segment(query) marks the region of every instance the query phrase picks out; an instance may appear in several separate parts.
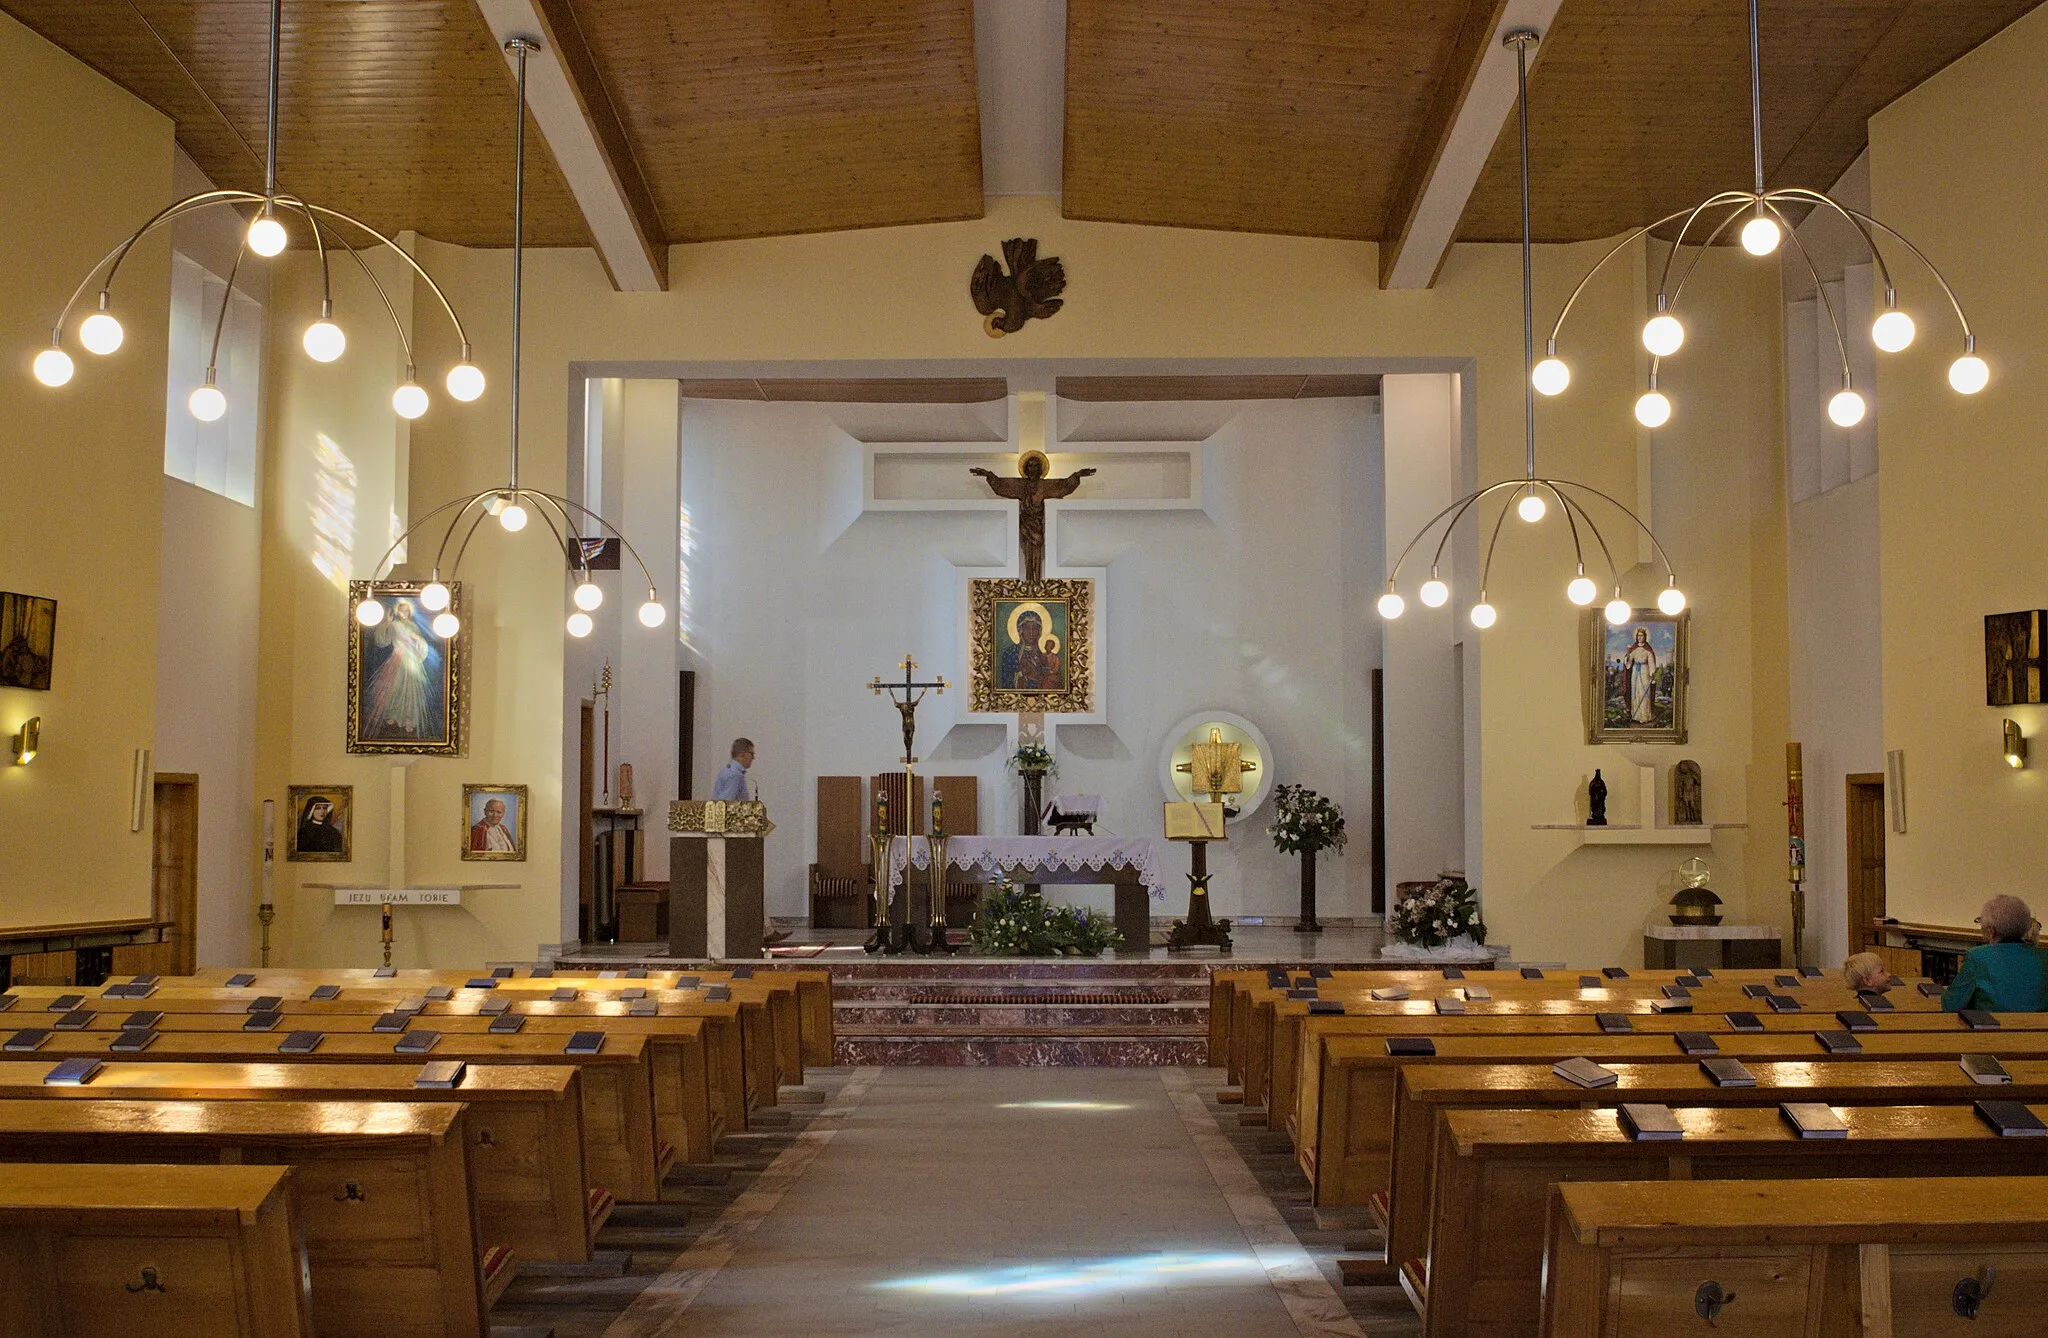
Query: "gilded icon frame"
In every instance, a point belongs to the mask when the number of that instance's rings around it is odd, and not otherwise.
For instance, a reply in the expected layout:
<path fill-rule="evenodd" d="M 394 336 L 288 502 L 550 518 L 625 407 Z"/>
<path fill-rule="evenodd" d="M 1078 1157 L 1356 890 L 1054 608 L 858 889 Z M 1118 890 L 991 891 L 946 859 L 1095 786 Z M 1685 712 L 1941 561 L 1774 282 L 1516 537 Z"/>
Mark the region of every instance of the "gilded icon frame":
<path fill-rule="evenodd" d="M 1653 608 L 1634 608 L 1625 622 L 1617 626 L 1607 623 L 1603 609 L 1586 609 L 1583 620 L 1582 657 L 1583 708 L 1589 744 L 1626 743 L 1681 744 L 1688 743 L 1690 668 L 1690 609 L 1671 616 Z M 1649 703 L 1654 717 L 1651 723 L 1632 723 L 1627 706 L 1613 701 L 1615 686 L 1608 657 L 1616 642 L 1626 645 L 1633 642 L 1637 628 L 1645 629 L 1653 653 L 1669 662 L 1656 666 L 1657 681 L 1651 685 Z M 1668 693 L 1668 704 L 1659 700 L 1660 688 Z M 1664 682 L 1661 677 L 1668 667 L 1670 678 Z"/>
<path fill-rule="evenodd" d="M 522 862 L 527 859 L 529 787 L 522 784 L 465 783 L 462 796 L 463 834 L 461 857 L 464 861 L 491 862 Z M 500 825 L 510 830 L 514 844 L 511 851 L 478 850 L 476 835 L 484 805 L 493 799 L 511 802 L 510 820 Z"/>
<path fill-rule="evenodd" d="M 424 584 L 416 581 L 352 581 L 349 586 L 347 660 L 346 751 L 351 754 L 446 756 L 464 756 L 467 681 L 469 672 L 469 625 L 463 614 L 463 592 L 459 582 L 447 582 L 451 600 L 447 610 L 462 620 L 454 638 L 441 638 L 431 632 L 431 616 L 417 601 Z M 413 622 L 422 641 L 440 654 L 428 691 L 430 705 L 437 694 L 440 709 L 431 713 L 432 728 L 411 737 L 378 728 L 365 718 L 379 700 L 377 677 L 392 653 L 388 648 L 381 657 L 373 653 L 392 637 L 391 627 L 400 620 L 398 605 L 409 600 L 411 607 L 404 620 Z M 386 605 L 386 617 L 378 626 L 365 628 L 353 613 L 362 600 L 373 597 Z"/>
<path fill-rule="evenodd" d="M 1094 710 L 1094 651 L 1095 581 L 1087 578 L 1054 578 L 1032 581 L 1016 578 L 973 578 L 969 583 L 969 622 L 970 710 L 975 713 L 1089 714 Z M 1061 657 L 1058 686 L 1022 688 L 1000 680 L 999 666 L 1007 638 L 999 634 L 999 606 L 1034 604 L 1047 608 L 1049 622 L 1051 605 L 1062 606 L 1065 635 L 1052 650 Z M 1025 610 L 1015 606 L 1012 617 Z"/>

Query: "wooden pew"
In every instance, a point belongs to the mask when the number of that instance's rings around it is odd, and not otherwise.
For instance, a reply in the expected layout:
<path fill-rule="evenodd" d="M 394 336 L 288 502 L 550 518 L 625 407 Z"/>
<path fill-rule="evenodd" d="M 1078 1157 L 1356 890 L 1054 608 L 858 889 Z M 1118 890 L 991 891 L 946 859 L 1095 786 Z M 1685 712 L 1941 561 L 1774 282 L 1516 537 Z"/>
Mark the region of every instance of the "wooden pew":
<path fill-rule="evenodd" d="M 54 1335 L 136 1334 L 156 1338 L 308 1338 L 313 1333 L 304 1268 L 306 1229 L 294 1214 L 290 1167 L 21 1164 L 0 1166 L 0 1338 L 50 1338 Z"/>
<path fill-rule="evenodd" d="M 674 1161 L 674 1153 L 656 1138 L 651 1074 L 644 1037 L 608 1036 L 598 1054 L 571 1056 L 562 1052 L 561 1037 L 517 1035 L 444 1035 L 428 1054 L 395 1054 L 396 1034 L 327 1034 L 312 1055 L 289 1055 L 278 1048 L 286 1033 L 282 1025 L 274 1032 L 162 1033 L 140 1057 L 154 1063 L 413 1064 L 452 1059 L 476 1066 L 499 1064 L 575 1067 L 580 1076 L 584 1160 L 590 1184 L 606 1187 L 622 1202 L 658 1203 L 661 1183 Z M 92 1030 L 56 1033 L 32 1054 L 50 1061 L 84 1055 L 108 1060 L 121 1057 L 110 1048 L 120 1033 Z"/>
<path fill-rule="evenodd" d="M 480 1239 L 469 1165 L 466 1108 L 455 1103 L 261 1102 L 61 1102 L 0 1100 L 0 1159 L 45 1162 L 233 1163 L 293 1168 L 288 1187 L 306 1242 L 314 1329 L 325 1338 L 379 1338 L 394 1333 L 474 1337 L 487 1330 L 487 1281 L 500 1289 L 512 1278 L 510 1253 Z"/>
<path fill-rule="evenodd" d="M 1837 1106 L 1898 1105 L 1967 1105 L 1984 1098 L 2048 1102 L 2048 1060 L 2009 1062 L 2010 1085 L 1979 1086 L 1954 1061 L 1834 1061 L 1746 1063 L 1757 1081 L 1754 1087 L 1718 1087 L 1694 1064 L 1611 1064 L 1618 1077 L 1615 1085 L 1587 1090 L 1556 1076 L 1547 1065 L 1411 1065 L 1402 1070 L 1391 1140 L 1391 1191 L 1371 1205 L 1386 1234 L 1386 1258 L 1393 1263 L 1421 1255 L 1426 1246 L 1436 1145 L 1445 1112 L 1460 1109 L 1543 1109 L 1615 1107 L 1630 1101 L 1692 1107 L 1775 1106 L 1783 1102 L 1817 1102 Z"/>
<path fill-rule="evenodd" d="M 1840 1109 L 1848 1138 L 1800 1140 L 1775 1109 L 1681 1109 L 1675 1112 L 1686 1137 L 1680 1142 L 1645 1143 L 1628 1140 L 1612 1111 L 1452 1111 L 1443 1117 L 1427 1260 L 1402 1263 L 1402 1284 L 1421 1310 L 1425 1338 L 1520 1337 L 1539 1332 L 1543 1239 L 1550 1186 L 1580 1181 L 2041 1175 L 2048 1172 L 2048 1139 L 2001 1138 L 1967 1107 L 1884 1106 Z"/>
<path fill-rule="evenodd" d="M 1654 1338 L 1703 1329 L 1699 1298 L 1727 1297 L 1713 1323 L 1732 1332 L 1773 1332 L 1843 1338 L 1959 1332 L 2014 1338 L 2040 1333 L 2048 1294 L 2048 1178 L 1987 1177 L 1562 1184 L 1551 1187 L 1542 1300 L 1544 1338 Z M 1959 1316 L 1956 1296 L 1967 1279 L 1981 1294 L 1972 1320 Z"/>
<path fill-rule="evenodd" d="M 1390 1055 L 1385 1037 L 1337 1037 L 1326 1041 L 1315 1137 L 1298 1144 L 1298 1161 L 1310 1183 L 1312 1199 L 1318 1206 L 1366 1206 L 1374 1193 L 1390 1188 L 1394 1112 L 1400 1072 L 1416 1064 L 1550 1064 L 1580 1055 L 1604 1063 L 1672 1064 L 1696 1070 L 1698 1059 L 1684 1054 L 1670 1035 L 1643 1034 L 1612 1036 L 1446 1036 L 1434 1038 L 1435 1056 L 1408 1058 Z M 1951 1031 L 1864 1033 L 1861 1053 L 1845 1062 L 1954 1060 L 1964 1053 L 1993 1053 L 2010 1059 L 2048 1058 L 2048 1032 L 1969 1032 L 1958 1027 Z M 1720 1052 L 1754 1066 L 1759 1061 L 1811 1062 L 1828 1057 L 1810 1033 L 1714 1035 Z"/>
<path fill-rule="evenodd" d="M 0 1099 L 155 1102 L 230 1101 L 455 1102 L 470 1107 L 466 1124 L 481 1234 L 491 1243 L 511 1246 L 522 1259 L 582 1261 L 590 1257 L 590 1239 L 610 1207 L 610 1191 L 590 1185 L 585 1174 L 578 1071 L 570 1067 L 496 1065 L 472 1067 L 456 1090 L 415 1088 L 419 1065 L 107 1062 L 89 1085 L 49 1086 L 42 1081 L 55 1061 L 0 1059 Z"/>

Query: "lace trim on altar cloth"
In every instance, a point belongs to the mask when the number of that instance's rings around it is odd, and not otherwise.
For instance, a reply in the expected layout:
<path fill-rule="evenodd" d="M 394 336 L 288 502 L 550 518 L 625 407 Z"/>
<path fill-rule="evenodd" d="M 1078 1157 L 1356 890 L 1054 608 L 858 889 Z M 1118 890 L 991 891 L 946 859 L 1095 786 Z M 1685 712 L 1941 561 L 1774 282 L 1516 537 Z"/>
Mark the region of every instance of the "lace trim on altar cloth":
<path fill-rule="evenodd" d="M 1097 872 L 1112 867 L 1131 868 L 1155 895 L 1165 891 L 1158 874 L 1156 843 L 1146 838 L 1094 837 L 1066 838 L 1020 837 L 949 837 L 946 862 L 951 867 L 1017 875 L 1021 871 L 1037 870 L 1078 872 L 1085 868 Z M 928 869 L 930 861 L 929 845 L 924 837 L 893 840 L 889 860 L 892 885 L 901 878 L 907 866 Z"/>

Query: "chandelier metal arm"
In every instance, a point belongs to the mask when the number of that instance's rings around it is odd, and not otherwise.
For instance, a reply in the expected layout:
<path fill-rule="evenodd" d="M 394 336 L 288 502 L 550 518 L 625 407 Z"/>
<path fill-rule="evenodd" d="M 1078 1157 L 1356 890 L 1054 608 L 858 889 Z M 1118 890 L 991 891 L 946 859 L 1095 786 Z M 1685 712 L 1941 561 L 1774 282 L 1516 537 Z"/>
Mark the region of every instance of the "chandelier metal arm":
<path fill-rule="evenodd" d="M 1759 197 L 1763 194 L 1765 186 L 1761 116 L 1760 48 L 1757 0 L 1748 0 L 1748 23 L 1753 160 L 1755 189 Z"/>
<path fill-rule="evenodd" d="M 392 564 L 392 559 L 399 549 L 417 532 L 437 516 L 459 506 L 464 506 L 475 499 L 471 497 L 461 497 L 444 503 L 434 508 L 422 516 L 398 536 L 385 551 L 379 562 L 373 569 L 372 579 L 382 579 Z M 438 556 L 434 571 L 437 576 L 439 569 Z"/>
<path fill-rule="evenodd" d="M 408 334 L 387 292 L 361 254 L 358 248 L 337 234 L 334 240 L 345 251 L 372 286 L 391 320 L 402 344 L 409 378 L 416 372 L 413 347 Z"/>
<path fill-rule="evenodd" d="M 1574 548 L 1575 564 L 1578 568 L 1583 569 L 1584 555 L 1577 520 L 1573 513 L 1572 504 L 1569 498 L 1553 484 L 1544 479 L 1544 487 L 1556 497 L 1566 517 Z M 1589 515 L 1586 522 L 1597 538 L 1598 532 Z"/>
<path fill-rule="evenodd" d="M 566 511 L 553 501 L 550 495 L 536 491 L 520 490 L 535 499 L 537 503 L 545 502 L 550 505 L 536 505 L 536 510 L 553 535 L 562 552 L 566 566 L 572 571 L 587 571 L 587 565 L 582 558 L 579 544 L 572 550 L 570 540 L 571 525 Z M 558 514 L 562 523 L 558 526 L 555 520 Z"/>
<path fill-rule="evenodd" d="M 1894 283 L 1887 263 L 1871 230 L 1856 215 L 1822 192 L 1800 187 L 1793 187 L 1771 191 L 1765 196 L 1767 202 L 1797 199 L 1832 209 L 1860 233 L 1879 270 L 1888 293 L 1894 292 Z"/>
<path fill-rule="evenodd" d="M 111 249 L 86 272 L 61 310 L 52 332 L 59 337 L 72 311 L 93 283 L 95 277 L 105 268 L 106 276 L 99 289 L 103 295 L 109 291 L 118 270 L 129 250 L 154 228 L 184 213 L 215 203 L 225 203 L 251 197 L 247 191 L 217 190 L 189 197 L 164 207 L 141 227 Z"/>
<path fill-rule="evenodd" d="M 455 515 L 450 518 L 436 552 L 434 569 L 437 573 L 441 570 L 456 528 L 460 525 L 472 506 L 479 507 L 476 519 L 457 550 L 453 565 L 449 567 L 451 575 L 459 570 L 462 554 L 476 526 L 488 512 L 489 501 L 503 495 L 500 490 L 492 489 L 474 493 L 460 500 L 460 506 Z"/>
<path fill-rule="evenodd" d="M 1554 353 L 1556 340 L 1563 324 L 1578 299 L 1595 276 L 1612 260 L 1633 244 L 1656 229 L 1685 216 L 1692 211 L 1681 209 L 1630 232 L 1614 244 L 1584 275 L 1563 304 L 1547 339 L 1547 349 Z"/>
<path fill-rule="evenodd" d="M 217 367 L 218 350 L 222 336 L 226 317 L 233 293 L 235 281 L 247 250 L 246 236 L 240 245 L 225 285 L 206 366 L 207 380 L 210 384 Z"/>
<path fill-rule="evenodd" d="M 631 556 L 647 581 L 651 596 L 657 587 L 649 568 L 631 542 L 619 528 L 601 514 L 568 498 L 552 494 L 542 494 L 551 501 L 594 522 L 620 540 L 622 546 Z"/>
<path fill-rule="evenodd" d="M 265 176 L 265 195 L 274 199 L 278 194 L 277 152 L 279 129 L 281 46 L 281 0 L 271 0 L 269 8 L 269 31 Z"/>
<path fill-rule="evenodd" d="M 1906 248 L 1927 270 L 1944 292 L 1957 318 L 1965 337 L 1966 351 L 1974 352 L 1974 335 L 1958 298 L 1946 279 L 1925 253 L 1895 228 L 1869 215 L 1845 206 L 1835 205 L 1843 212 L 1870 225 Z"/>
<path fill-rule="evenodd" d="M 327 219 L 348 224 L 359 229 L 396 253 L 430 289 L 448 317 L 461 343 L 463 360 L 468 360 L 471 347 L 464 328 L 446 294 L 430 273 L 408 252 L 389 236 L 352 215 L 319 205 L 305 204 L 306 209 Z"/>
<path fill-rule="evenodd" d="M 1781 211 L 1775 205 L 1766 203 L 1765 207 L 1778 219 L 1813 281 L 1816 291 L 1835 337 L 1841 366 L 1844 389 L 1852 388 L 1852 372 L 1847 350 L 1845 332 L 1816 266 L 1805 246 Z"/>
<path fill-rule="evenodd" d="M 1575 510 L 1582 516 L 1600 549 L 1613 586 L 1618 590 L 1620 581 L 1619 567 L 1605 538 L 1590 513 L 1582 503 L 1568 497 L 1553 485 L 1565 507 L 1568 517 Z"/>
<path fill-rule="evenodd" d="M 305 215 L 313 233 L 321 271 L 322 287 L 323 318 L 331 304 L 331 276 L 326 242 L 318 218 L 304 201 L 295 196 L 281 195 L 273 197 L 276 202 L 290 208 L 295 208 Z"/>
<path fill-rule="evenodd" d="M 1482 596 L 1489 587 L 1491 563 L 1509 510 L 1504 504 L 1496 518 L 1482 566 L 1480 589 Z"/>
<path fill-rule="evenodd" d="M 1669 288 L 1672 266 L 1685 245 L 1687 237 L 1702 213 L 1725 204 L 1739 206 L 1756 203 L 1758 197 L 1746 192 L 1726 191 L 1710 197 L 1692 208 L 1667 254 L 1658 282 L 1657 297 L 1664 298 Z M 1742 212 L 1737 206 L 1715 229 L 1704 242 L 1694 242 L 1702 255 Z M 1676 296 L 1674 291 L 1669 300 L 1675 304 Z M 1682 290 L 1685 276 L 1681 276 L 1679 285 Z M 1699 263 L 1697 253 L 1692 264 Z"/>
<path fill-rule="evenodd" d="M 1447 517 L 1451 518 L 1445 529 L 1446 535 L 1462 520 L 1465 513 L 1486 496 L 1505 488 L 1522 488 L 1530 481 L 1526 478 L 1514 478 L 1496 482 L 1458 499 L 1443 508 L 1420 528 L 1402 551 L 1388 575 L 1388 583 L 1390 587 L 1394 584 L 1412 551 Z"/>
<path fill-rule="evenodd" d="M 1630 521 L 1650 540 L 1657 560 L 1666 568 L 1667 579 L 1675 582 L 1675 571 L 1659 540 L 1647 524 L 1629 507 L 1613 496 L 1597 488 L 1572 480 L 1555 480 L 1559 486 L 1572 488 L 1606 501 Z"/>
<path fill-rule="evenodd" d="M 467 549 L 475 534 L 489 514 L 487 505 L 475 513 L 456 550 L 453 563 L 450 569 L 451 576 L 458 573 Z M 463 516 L 459 514 L 450 524 L 447 536 L 444 536 L 444 545 Z"/>
<path fill-rule="evenodd" d="M 1667 306 L 1674 312 L 1684 288 L 1701 262 L 1714 245 L 1734 222 L 1742 216 L 1742 210 L 1735 210 L 1723 219 L 1705 239 L 1695 243 L 1695 249 L 1686 268 L 1681 274 L 1677 286 L 1671 290 Z M 1675 243 L 1666 261 L 1666 275 L 1667 279 L 1671 261 L 1678 255 L 1679 246 Z"/>

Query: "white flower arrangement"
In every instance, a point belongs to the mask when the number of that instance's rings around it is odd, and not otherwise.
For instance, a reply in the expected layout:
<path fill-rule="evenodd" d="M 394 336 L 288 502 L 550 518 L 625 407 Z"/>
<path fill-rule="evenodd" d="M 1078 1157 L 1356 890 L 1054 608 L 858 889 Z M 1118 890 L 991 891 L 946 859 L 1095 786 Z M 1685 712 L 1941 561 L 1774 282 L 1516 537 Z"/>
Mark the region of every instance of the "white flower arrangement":
<path fill-rule="evenodd" d="M 1462 935 L 1483 946 L 1487 931 L 1480 912 L 1477 890 L 1466 884 L 1462 878 L 1446 877 L 1430 887 L 1412 895 L 1397 904 L 1391 916 L 1391 931 L 1399 942 L 1426 949 L 1439 948 Z"/>

